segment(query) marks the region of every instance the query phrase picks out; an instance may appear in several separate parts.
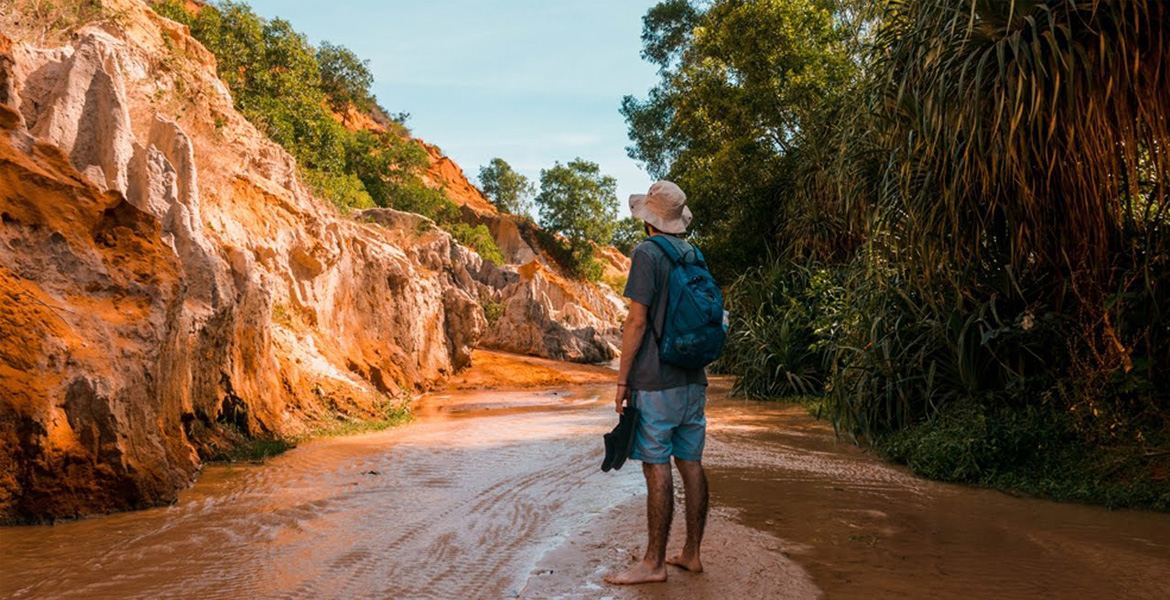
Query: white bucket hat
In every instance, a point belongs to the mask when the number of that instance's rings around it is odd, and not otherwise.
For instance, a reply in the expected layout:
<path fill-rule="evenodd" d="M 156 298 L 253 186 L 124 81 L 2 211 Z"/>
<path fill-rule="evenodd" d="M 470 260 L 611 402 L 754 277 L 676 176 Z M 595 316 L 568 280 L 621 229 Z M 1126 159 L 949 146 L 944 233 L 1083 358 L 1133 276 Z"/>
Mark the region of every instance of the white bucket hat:
<path fill-rule="evenodd" d="M 692 219 L 692 214 L 689 208 L 685 206 L 686 196 L 679 186 L 669 181 L 661 180 L 651 185 L 647 194 L 634 194 L 629 197 L 629 204 L 631 215 L 649 224 L 661 232 L 672 234 L 684 234 Z"/>

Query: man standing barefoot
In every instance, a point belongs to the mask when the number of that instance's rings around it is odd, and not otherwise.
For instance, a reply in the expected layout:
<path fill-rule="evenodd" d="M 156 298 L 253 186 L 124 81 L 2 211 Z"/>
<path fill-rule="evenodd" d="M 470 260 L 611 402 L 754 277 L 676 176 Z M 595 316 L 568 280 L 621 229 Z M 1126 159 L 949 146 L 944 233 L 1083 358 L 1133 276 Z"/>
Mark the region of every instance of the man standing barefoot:
<path fill-rule="evenodd" d="M 648 541 L 644 557 L 625 571 L 608 575 L 604 579 L 611 584 L 632 584 L 666 581 L 666 563 L 694 572 L 703 571 L 700 550 L 708 509 L 707 482 L 701 462 L 706 430 L 705 407 L 707 379 L 703 368 L 687 370 L 659 361 L 658 344 L 667 314 L 667 289 L 672 263 L 661 247 L 647 240 L 634 249 L 631 256 L 631 267 L 624 294 L 632 303 L 623 327 L 622 353 L 615 397 L 616 410 L 621 414 L 627 401 L 641 410 L 631 457 L 642 461 L 647 485 Z M 692 218 L 681 189 L 671 182 L 659 181 L 652 185 L 648 194 L 630 196 L 631 214 L 644 221 L 648 236 L 661 236 L 684 253 L 688 245 L 676 236 L 685 232 Z M 685 493 L 686 539 L 682 553 L 666 559 L 666 547 L 673 514 L 673 484 L 670 460 L 672 456 L 683 480 Z"/>

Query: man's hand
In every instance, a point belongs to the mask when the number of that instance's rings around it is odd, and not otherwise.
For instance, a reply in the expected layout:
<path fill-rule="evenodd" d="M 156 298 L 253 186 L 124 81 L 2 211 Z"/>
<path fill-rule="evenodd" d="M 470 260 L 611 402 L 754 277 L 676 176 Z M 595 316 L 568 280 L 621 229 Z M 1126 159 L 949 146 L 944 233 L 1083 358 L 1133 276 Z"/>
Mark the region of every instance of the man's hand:
<path fill-rule="evenodd" d="M 615 395 L 615 409 L 617 413 L 624 414 L 624 405 L 630 396 L 630 390 L 626 384 L 622 384 L 618 383 Z"/>

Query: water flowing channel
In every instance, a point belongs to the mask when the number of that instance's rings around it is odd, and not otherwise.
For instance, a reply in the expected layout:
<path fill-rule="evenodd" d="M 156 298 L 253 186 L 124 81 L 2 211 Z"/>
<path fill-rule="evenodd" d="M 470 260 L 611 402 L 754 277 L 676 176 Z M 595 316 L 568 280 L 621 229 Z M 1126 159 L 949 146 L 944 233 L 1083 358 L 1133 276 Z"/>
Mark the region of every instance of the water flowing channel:
<path fill-rule="evenodd" d="M 831 598 L 1165 598 L 1170 585 L 1170 515 L 1125 511 L 1010 497 L 1001 493 L 925 481 L 833 437 L 832 430 L 797 407 L 727 399 L 727 381 L 713 384 L 707 462 L 711 482 L 713 513 L 705 550 L 708 573 L 697 575 L 672 570 L 670 582 L 635 588 L 606 587 L 600 577 L 637 556 L 644 540 L 641 474 L 635 463 L 617 473 L 600 473 L 601 436 L 614 422 L 608 387 L 581 386 L 519 391 L 462 391 L 424 397 L 413 423 L 386 432 L 308 443 L 262 465 L 211 466 L 174 506 L 47 526 L 0 528 L 0 598 L 666 598 L 826 597 Z M 681 544 L 681 513 L 677 514 L 671 550 Z"/>

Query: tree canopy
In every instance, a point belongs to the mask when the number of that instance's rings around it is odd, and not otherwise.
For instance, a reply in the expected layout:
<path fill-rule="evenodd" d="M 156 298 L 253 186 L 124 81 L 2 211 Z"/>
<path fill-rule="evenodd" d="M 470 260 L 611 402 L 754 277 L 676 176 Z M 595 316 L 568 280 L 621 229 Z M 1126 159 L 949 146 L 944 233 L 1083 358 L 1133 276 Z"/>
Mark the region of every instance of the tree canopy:
<path fill-rule="evenodd" d="M 527 177 L 516 171 L 502 158 L 497 157 L 490 160 L 489 165 L 481 166 L 478 177 L 481 189 L 485 194 L 501 212 L 515 215 L 528 216 L 532 207 L 532 198 L 535 192 L 535 185 L 529 181 Z"/>
<path fill-rule="evenodd" d="M 343 112 L 349 105 L 360 111 L 372 111 L 377 103 L 370 90 L 374 79 L 369 67 L 369 61 L 361 59 L 349 49 L 326 41 L 318 47 L 316 57 L 320 67 L 321 88 L 328 98 L 331 107 L 337 112 Z"/>
<path fill-rule="evenodd" d="M 627 217 L 618 221 L 614 224 L 613 231 L 611 235 L 610 244 L 626 255 L 629 256 L 635 246 L 646 238 L 645 234 L 643 221 L 634 217 Z"/>
<path fill-rule="evenodd" d="M 653 7 L 643 20 L 643 56 L 659 68 L 660 81 L 643 101 L 628 95 L 620 107 L 629 124 L 630 156 L 643 164 L 653 177 L 673 180 L 686 191 L 695 219 L 691 228 L 718 272 L 740 271 L 752 265 L 776 236 L 784 217 L 780 199 L 793 184 L 790 155 L 807 123 L 828 99 L 839 96 L 855 69 L 846 43 L 849 31 L 836 16 L 833 0 L 788 0 L 695 2 L 668 0 Z"/>
<path fill-rule="evenodd" d="M 602 174 L 598 164 L 578 158 L 566 164 L 555 163 L 553 167 L 541 171 L 540 190 L 534 201 L 538 207 L 542 226 L 565 237 L 568 243 L 568 265 L 576 274 L 594 278 L 600 274 L 594 260 L 595 252 L 594 245 L 603 245 L 609 243 L 617 213 L 616 181 L 613 177 Z"/>

